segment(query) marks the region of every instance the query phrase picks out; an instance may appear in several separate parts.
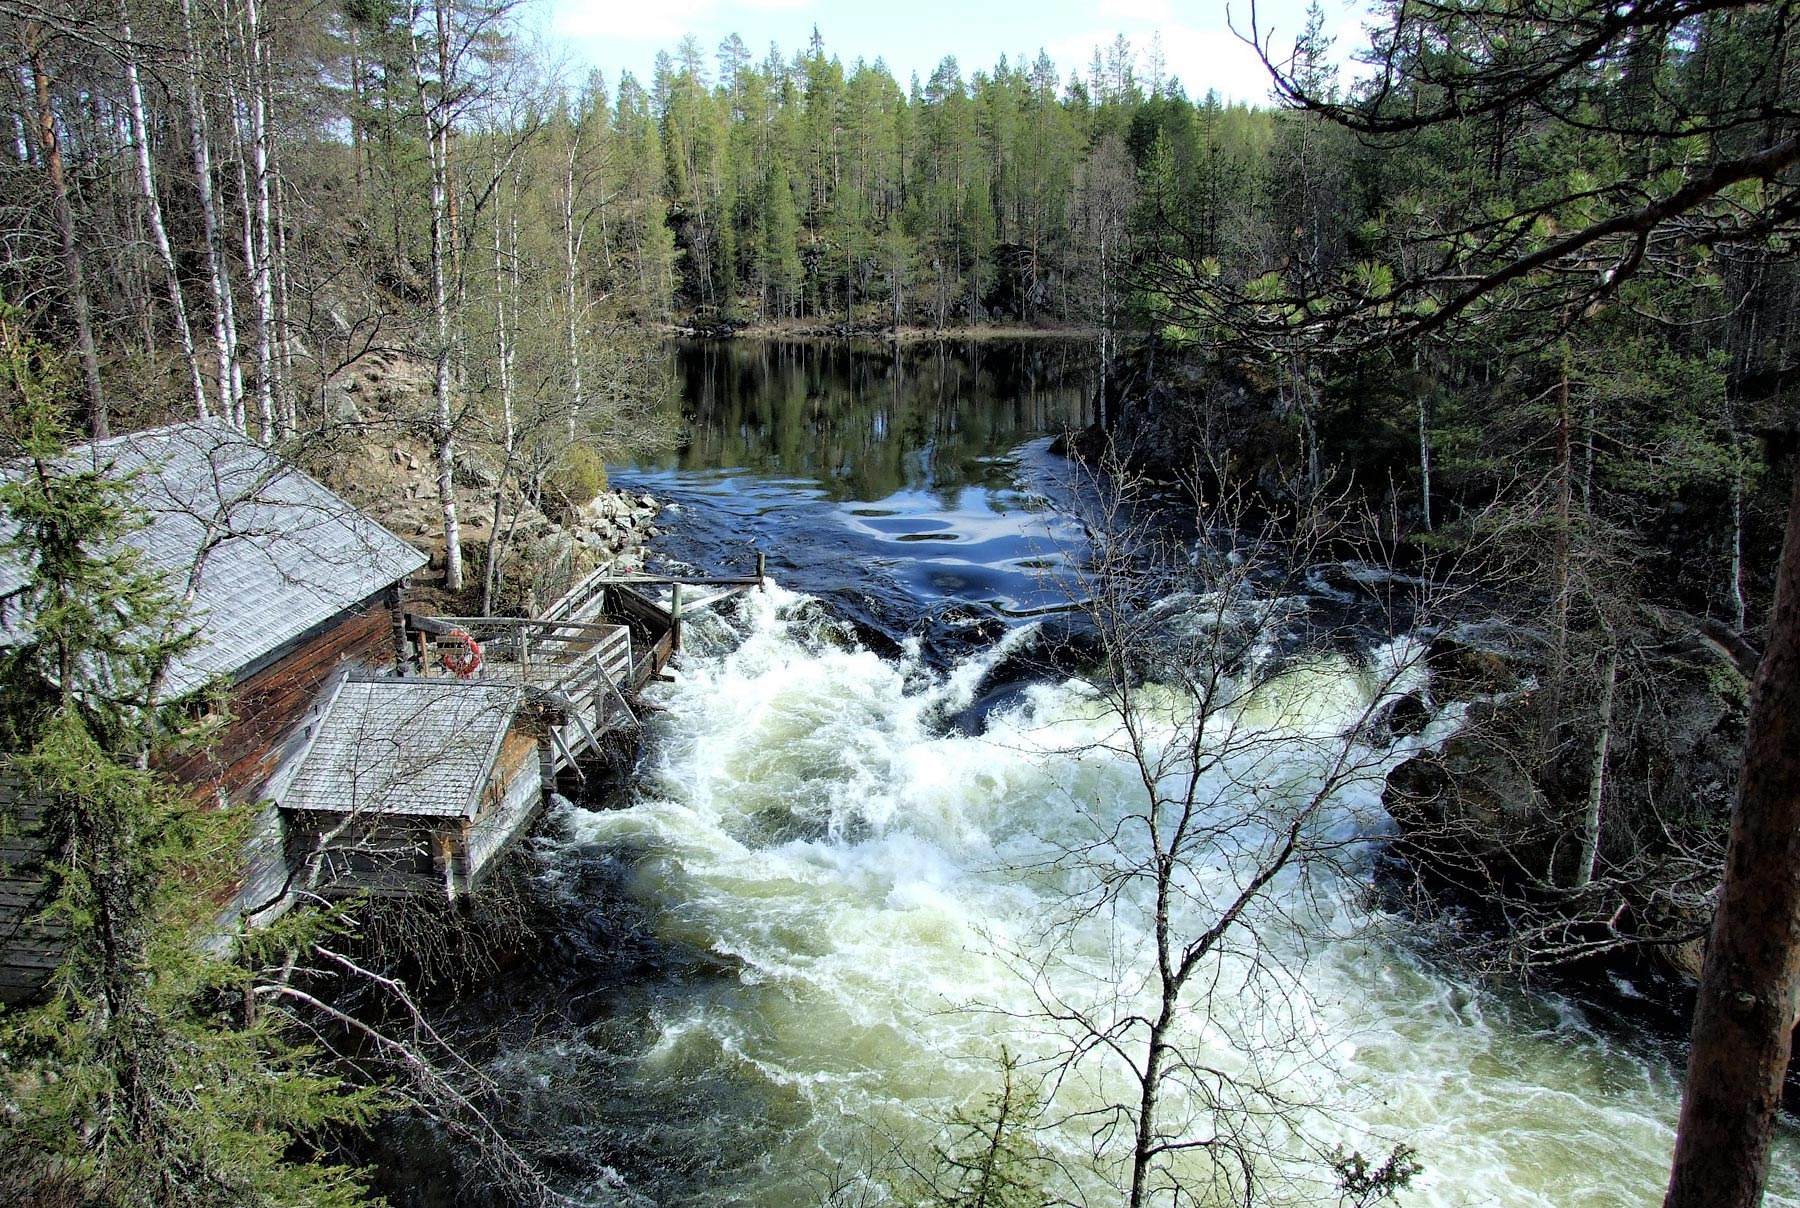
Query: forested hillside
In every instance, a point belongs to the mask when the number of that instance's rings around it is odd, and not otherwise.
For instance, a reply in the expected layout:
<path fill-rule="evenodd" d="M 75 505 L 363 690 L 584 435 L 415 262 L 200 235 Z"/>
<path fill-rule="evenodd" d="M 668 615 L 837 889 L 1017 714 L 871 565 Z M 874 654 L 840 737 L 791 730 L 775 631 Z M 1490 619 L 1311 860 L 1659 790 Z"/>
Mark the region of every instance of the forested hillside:
<path fill-rule="evenodd" d="M 357 0 L 320 8 L 188 3 L 0 7 L 15 62 L 0 182 L 7 200 L 0 296 L 21 308 L 24 330 L 77 365 L 83 425 L 98 435 L 182 415 L 218 415 L 266 440 L 340 430 L 373 417 L 418 433 L 434 448 L 450 587 L 463 582 L 453 478 L 470 456 L 535 500 L 580 444 L 610 457 L 658 428 L 641 417 L 662 387 L 646 338 L 674 318 L 723 329 L 759 319 L 876 328 L 1013 322 L 1124 329 L 1136 179 L 1171 144 L 1214 227 L 1238 227 L 1296 187 L 1274 146 L 1276 114 L 1188 101 L 1178 81 L 1135 75 L 1136 54 L 1123 39 L 1067 80 L 1047 57 L 964 74 L 952 59 L 907 88 L 860 57 L 849 67 L 818 38 L 790 57 L 773 48 L 759 63 L 735 37 L 711 60 L 688 38 L 649 80 L 561 77 L 524 50 L 518 6 L 498 0 L 447 0 L 428 6 Z"/>
<path fill-rule="evenodd" d="M 190 4 L 12 18 L 19 50 L 6 166 L 16 221 L 8 223 L 8 296 L 37 303 L 87 356 L 90 399 L 110 349 L 198 362 L 169 370 L 192 393 L 229 379 L 220 409 L 233 413 L 248 390 L 252 415 L 284 426 L 364 347 L 373 324 L 434 306 L 434 227 L 441 227 L 444 285 L 453 304 L 493 300 L 491 252 L 501 253 L 514 306 L 556 311 L 578 340 L 614 316 L 656 321 L 676 313 L 729 321 L 804 317 L 937 326 L 991 320 L 1089 323 L 1121 302 L 1111 262 L 1123 252 L 1137 174 L 1165 135 L 1215 226 L 1292 193 L 1294 165 L 1268 158 L 1278 121 L 1270 113 L 1187 99 L 1180 81 L 1136 74 L 1137 55 L 1122 38 L 1084 72 L 1066 72 L 1045 55 L 966 70 L 947 58 L 925 80 L 897 81 L 878 59 L 845 61 L 819 38 L 791 56 L 772 46 L 760 60 L 735 35 L 710 56 L 690 37 L 652 75 L 557 79 L 522 51 L 512 4 L 458 1 L 416 11 L 385 0 L 352 0 L 324 11 Z M 457 355 L 480 355 L 471 333 Z"/>

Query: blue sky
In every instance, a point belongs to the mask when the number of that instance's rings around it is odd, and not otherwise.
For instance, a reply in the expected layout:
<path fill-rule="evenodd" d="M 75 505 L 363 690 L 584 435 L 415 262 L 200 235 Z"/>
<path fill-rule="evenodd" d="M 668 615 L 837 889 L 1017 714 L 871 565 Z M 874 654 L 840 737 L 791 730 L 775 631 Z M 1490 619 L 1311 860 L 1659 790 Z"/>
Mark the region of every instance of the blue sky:
<path fill-rule="evenodd" d="M 846 62 L 881 57 L 904 87 L 913 71 L 925 78 L 945 54 L 955 55 L 965 74 L 993 65 L 1001 54 L 1034 58 L 1040 48 L 1048 51 L 1066 80 L 1070 70 L 1085 68 L 1095 45 L 1106 45 L 1123 32 L 1143 61 L 1157 35 L 1169 70 L 1196 98 L 1212 87 L 1228 99 L 1261 102 L 1267 98 L 1267 75 L 1252 52 L 1232 34 L 1227 17 L 1241 29 L 1249 27 L 1250 0 L 893 0 L 847 3 L 842 0 L 541 0 L 532 18 L 553 49 L 577 69 L 599 68 L 611 84 L 626 69 L 647 81 L 657 50 L 672 50 L 685 32 L 695 34 L 711 68 L 718 44 L 730 33 L 739 33 L 760 62 L 773 40 L 787 56 L 805 46 L 816 24 L 828 50 Z M 1336 37 L 1334 52 L 1340 59 L 1361 45 L 1365 0 L 1321 0 L 1328 31 Z M 1256 0 L 1259 23 L 1276 31 L 1276 44 L 1288 48 L 1303 21 L 1307 0 Z"/>

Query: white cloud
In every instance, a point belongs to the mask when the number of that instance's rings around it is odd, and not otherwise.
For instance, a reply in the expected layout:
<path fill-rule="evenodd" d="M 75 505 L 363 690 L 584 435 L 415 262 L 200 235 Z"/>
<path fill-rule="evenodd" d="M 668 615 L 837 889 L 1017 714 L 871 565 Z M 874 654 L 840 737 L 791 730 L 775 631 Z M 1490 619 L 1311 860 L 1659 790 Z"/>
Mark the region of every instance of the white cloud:
<path fill-rule="evenodd" d="M 653 3 L 617 2 L 613 0 L 563 0 L 554 6 L 550 22 L 550 33 L 556 37 L 577 40 L 617 40 L 640 39 L 672 40 L 680 37 L 716 6 L 715 0 L 657 0 Z"/>
<path fill-rule="evenodd" d="M 1270 84 L 1268 74 L 1253 51 L 1228 30 L 1175 24 L 1144 28 L 1116 25 L 1061 39 L 1046 48 L 1065 72 L 1076 69 L 1084 75 L 1096 45 L 1104 52 L 1118 33 L 1123 32 L 1137 55 L 1140 80 L 1145 74 L 1144 58 L 1154 34 L 1160 34 L 1167 76 L 1179 78 L 1186 93 L 1197 100 L 1211 88 L 1227 100 L 1267 104 Z"/>

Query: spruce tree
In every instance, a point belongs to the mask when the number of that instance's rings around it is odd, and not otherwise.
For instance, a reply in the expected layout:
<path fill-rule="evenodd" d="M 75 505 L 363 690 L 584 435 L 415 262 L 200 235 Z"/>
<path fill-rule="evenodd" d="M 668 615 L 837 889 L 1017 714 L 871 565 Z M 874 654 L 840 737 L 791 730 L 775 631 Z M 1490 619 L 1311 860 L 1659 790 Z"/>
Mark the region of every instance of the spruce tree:
<path fill-rule="evenodd" d="M 0 1016 L 0 1044 L 10 1075 L 0 1086 L 0 1201 L 108 1205 L 335 1205 L 362 1202 L 365 1190 L 352 1171 L 319 1162 L 309 1144 L 324 1128 L 370 1121 L 380 1099 L 314 1067 L 312 1055 L 243 1005 L 255 1001 L 250 970 L 208 944 L 237 845 L 237 818 L 201 809 L 154 766 L 177 743 L 201 740 L 157 691 L 167 669 L 193 639 L 178 602 L 126 541 L 138 523 L 129 506 L 130 484 L 93 459 L 69 456 L 56 403 L 61 376 L 53 360 L 20 338 L 15 317 L 0 312 L 6 366 L 4 407 L 24 456 L 0 483 L 0 509 L 16 526 L 0 552 L 24 577 L 11 602 L 24 635 L 0 657 L 0 719 L 11 750 L 0 769 L 42 813 L 42 920 L 66 927 L 68 948 L 41 1001 Z"/>

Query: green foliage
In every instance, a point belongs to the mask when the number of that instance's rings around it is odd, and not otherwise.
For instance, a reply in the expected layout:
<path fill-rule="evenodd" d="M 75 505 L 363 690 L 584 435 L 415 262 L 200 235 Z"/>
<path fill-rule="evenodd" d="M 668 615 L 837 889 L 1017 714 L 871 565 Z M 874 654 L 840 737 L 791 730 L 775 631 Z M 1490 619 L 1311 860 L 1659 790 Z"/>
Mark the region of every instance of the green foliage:
<path fill-rule="evenodd" d="M 161 578 L 141 568 L 139 554 L 123 541 L 138 524 L 125 505 L 128 483 L 67 459 L 58 400 L 63 373 L 57 361 L 21 333 L 16 312 L 0 305 L 0 349 L 7 361 L 3 403 L 23 458 L 16 474 L 0 481 L 0 507 L 18 526 L 0 549 L 0 557 L 31 570 L 26 581 L 6 604 L 26 617 L 23 639 L 0 649 L 0 729 L 15 750 L 29 745 L 28 734 L 52 708 L 79 712 L 85 723 L 111 742 L 123 742 L 138 725 L 155 721 L 156 695 L 163 669 L 194 640 Z"/>
<path fill-rule="evenodd" d="M 58 1184 L 81 1188 L 82 1202 L 95 1204 L 350 1205 L 367 1198 L 354 1171 L 306 1159 L 306 1142 L 332 1127 L 368 1125 L 383 1102 L 378 1090 L 353 1087 L 319 1069 L 310 1050 L 296 1045 L 271 1021 L 245 1022 L 256 993 L 248 970 L 226 958 L 211 956 L 202 941 L 215 922 L 215 900 L 242 831 L 228 814 L 201 814 L 177 790 L 100 745 L 76 711 L 58 711 L 42 725 L 31 749 L 6 761 L 46 806 L 52 855 L 48 868 L 55 890 L 44 917 L 67 925 L 72 943 L 45 1003 L 0 1016 L 0 1042 L 11 1071 L 0 1124 L 0 1184 L 28 1198 Z"/>
<path fill-rule="evenodd" d="M 925 1208 L 1043 1208 L 1051 1202 L 1045 1184 L 1046 1156 L 1031 1134 L 1041 1103 L 1036 1093 L 1018 1084 L 1018 1058 L 1003 1050 L 1001 1057 L 1001 1088 L 983 1098 L 978 1107 L 959 1109 L 949 1121 L 950 1140 L 933 1148 L 935 1164 L 925 1177 L 926 1186 L 914 1202 Z"/>
<path fill-rule="evenodd" d="M 157 699 L 162 672 L 190 640 L 178 605 L 121 541 L 134 527 L 119 484 L 66 456 L 53 405 L 32 365 L 40 353 L 8 342 L 25 463 L 0 489 L 0 504 L 20 527 L 1 550 L 27 577 L 20 598 L 32 612 L 25 640 L 7 650 L 0 677 L 12 750 L 3 767 L 43 809 L 43 922 L 66 930 L 67 948 L 43 1002 L 0 1015 L 0 1047 L 8 1073 L 0 1089 L 0 1199 L 102 1205 L 349 1205 L 366 1198 L 354 1172 L 317 1161 L 311 1145 L 329 1128 L 367 1124 L 382 1103 L 378 1092 L 346 1086 L 255 1009 L 258 989 L 249 969 L 206 944 L 241 847 L 241 822 L 226 811 L 203 811 L 152 767 L 179 736 L 178 714 Z"/>
<path fill-rule="evenodd" d="M 590 444 L 576 443 L 565 450 L 545 481 L 546 499 L 560 515 L 569 516 L 607 489 L 608 481 L 603 458 Z"/>
<path fill-rule="evenodd" d="M 1368 1208 L 1375 1204 L 1397 1200 L 1399 1192 L 1410 1187 L 1412 1179 L 1424 1168 L 1415 1160 L 1417 1152 L 1410 1146 L 1400 1143 L 1378 1164 L 1373 1164 L 1358 1151 L 1334 1150 L 1329 1162 L 1336 1177 L 1341 1205 L 1351 1208 Z"/>

